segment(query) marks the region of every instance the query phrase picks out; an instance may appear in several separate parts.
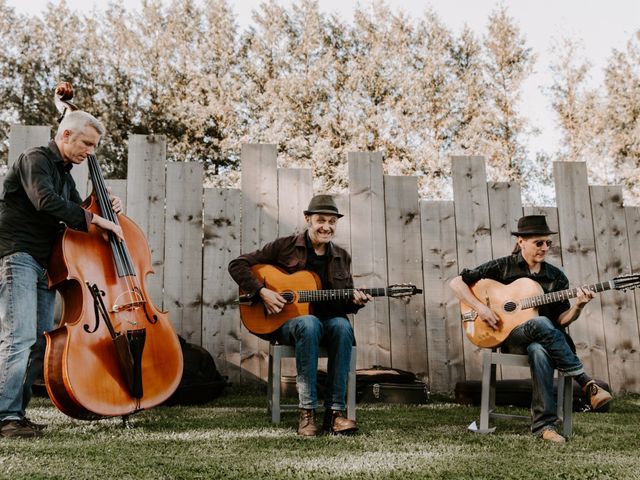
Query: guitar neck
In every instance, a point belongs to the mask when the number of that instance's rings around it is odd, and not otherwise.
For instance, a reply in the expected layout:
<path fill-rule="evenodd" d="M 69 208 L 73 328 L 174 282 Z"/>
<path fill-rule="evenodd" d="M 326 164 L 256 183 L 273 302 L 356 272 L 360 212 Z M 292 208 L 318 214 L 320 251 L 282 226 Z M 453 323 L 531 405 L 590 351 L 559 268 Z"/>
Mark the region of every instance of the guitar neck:
<path fill-rule="evenodd" d="M 298 296 L 298 302 L 303 303 L 325 301 L 347 300 L 353 297 L 353 293 L 355 289 L 330 289 L 328 290 L 302 290 L 297 292 Z M 388 288 L 363 288 L 358 290 L 368 294 L 373 297 L 384 296 L 388 295 Z"/>
<path fill-rule="evenodd" d="M 578 291 L 579 287 L 569 289 L 555 292 L 546 293 L 542 295 L 523 299 L 521 302 L 521 308 L 524 309 L 533 308 L 548 304 L 557 302 L 577 297 L 578 295 Z M 584 287 L 585 288 L 594 292 L 600 292 L 614 288 L 613 281 L 605 281 L 607 282 L 598 283 Z"/>

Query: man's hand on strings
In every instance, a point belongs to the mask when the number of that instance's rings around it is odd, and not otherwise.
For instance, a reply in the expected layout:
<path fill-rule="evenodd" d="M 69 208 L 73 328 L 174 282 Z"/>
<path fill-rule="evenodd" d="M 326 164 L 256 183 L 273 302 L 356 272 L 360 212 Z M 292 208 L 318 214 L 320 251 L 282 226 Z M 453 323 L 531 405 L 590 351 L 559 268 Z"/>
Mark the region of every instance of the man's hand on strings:
<path fill-rule="evenodd" d="M 117 224 L 98 215 L 94 214 L 91 223 L 106 231 L 112 231 L 120 241 L 124 240 L 122 228 Z"/>
<path fill-rule="evenodd" d="M 265 287 L 260 289 L 259 294 L 266 309 L 268 314 L 275 314 L 281 312 L 283 308 L 287 301 L 278 293 Z"/>
<path fill-rule="evenodd" d="M 490 308 L 485 305 L 483 305 L 476 310 L 478 318 L 488 324 L 492 329 L 497 330 L 500 324 L 500 320 L 494 312 Z"/>
<path fill-rule="evenodd" d="M 112 206 L 113 209 L 116 214 L 121 214 L 123 211 L 123 205 L 121 200 L 120 197 L 112 195 L 112 191 L 111 187 L 107 187 L 107 190 L 109 194 Z"/>

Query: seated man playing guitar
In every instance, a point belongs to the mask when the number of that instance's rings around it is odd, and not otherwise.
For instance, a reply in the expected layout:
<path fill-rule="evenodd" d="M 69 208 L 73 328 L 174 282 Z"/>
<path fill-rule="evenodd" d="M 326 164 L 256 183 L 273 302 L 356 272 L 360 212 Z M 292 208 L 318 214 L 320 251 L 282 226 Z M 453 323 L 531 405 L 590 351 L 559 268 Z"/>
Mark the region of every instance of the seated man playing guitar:
<path fill-rule="evenodd" d="M 328 354 L 328 372 L 323 429 L 336 434 L 352 433 L 357 430 L 356 422 L 346 417 L 346 392 L 351 353 L 354 342 L 354 333 L 346 315 L 357 312 L 373 296 L 358 290 L 353 290 L 353 296 L 345 300 L 312 303 L 313 314 L 300 316 L 287 321 L 273 333 L 261 336 L 269 340 L 288 345 L 294 345 L 296 353 L 297 385 L 299 396 L 299 419 L 298 434 L 302 436 L 316 436 L 318 432 L 314 416 L 318 401 L 316 384 L 319 346 L 325 344 Z M 342 217 L 332 197 L 328 195 L 316 195 L 311 199 L 308 209 L 304 211 L 307 228 L 302 234 L 279 238 L 254 252 L 241 255 L 229 263 L 228 271 L 247 297 L 261 300 L 268 315 L 276 315 L 282 311 L 288 300 L 279 293 L 266 287 L 252 271 L 251 267 L 261 264 L 271 264 L 290 274 L 303 270 L 314 272 L 318 276 L 323 287 L 334 289 L 352 289 L 351 260 L 347 252 L 331 242 L 336 230 L 338 219 Z"/>
<path fill-rule="evenodd" d="M 592 409 L 599 409 L 611 400 L 611 395 L 600 387 L 586 374 L 582 363 L 575 353 L 575 345 L 563 329 L 578 318 L 582 309 L 594 296 L 594 292 L 581 287 L 577 293 L 576 302 L 572 307 L 567 299 L 541 306 L 538 315 L 513 328 L 502 345 L 503 352 L 528 354 L 533 385 L 532 406 L 532 433 L 548 441 L 562 443 L 566 439 L 556 432 L 556 402 L 553 390 L 553 374 L 554 368 L 574 378 L 588 395 Z M 511 233 L 517 237 L 517 243 L 512 255 L 492 260 L 473 269 L 465 269 L 449 283 L 458 298 L 474 310 L 479 320 L 483 321 L 495 330 L 502 328 L 502 321 L 491 308 L 475 295 L 472 289 L 479 280 L 488 279 L 510 284 L 519 278 L 529 278 L 538 283 L 545 293 L 556 292 L 567 289 L 569 284 L 566 275 L 559 269 L 544 261 L 551 244 L 550 235 L 557 233 L 549 230 L 544 215 L 530 215 L 519 218 L 517 231 Z"/>

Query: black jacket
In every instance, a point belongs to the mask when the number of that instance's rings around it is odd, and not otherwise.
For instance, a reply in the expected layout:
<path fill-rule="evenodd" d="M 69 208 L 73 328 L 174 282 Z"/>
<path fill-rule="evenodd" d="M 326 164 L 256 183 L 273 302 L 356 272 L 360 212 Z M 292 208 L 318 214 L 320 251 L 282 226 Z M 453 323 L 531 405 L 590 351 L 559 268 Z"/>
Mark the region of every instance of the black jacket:
<path fill-rule="evenodd" d="M 55 142 L 51 141 L 47 146 L 32 148 L 23 153 L 10 168 L 4 182 L 4 191 L 0 199 L 0 257 L 17 252 L 27 252 L 42 265 L 46 266 L 54 240 L 66 225 L 76 230 L 87 231 L 90 218 L 80 205 L 81 200 L 74 181 L 70 173 L 71 164 L 65 164 Z"/>

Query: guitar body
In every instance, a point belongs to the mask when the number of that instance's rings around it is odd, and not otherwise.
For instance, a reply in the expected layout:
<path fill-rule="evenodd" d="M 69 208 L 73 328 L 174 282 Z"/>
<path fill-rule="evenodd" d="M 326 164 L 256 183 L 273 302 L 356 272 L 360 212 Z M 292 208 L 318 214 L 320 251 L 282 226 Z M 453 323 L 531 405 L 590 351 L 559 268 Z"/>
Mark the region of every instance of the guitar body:
<path fill-rule="evenodd" d="M 259 264 L 252 267 L 252 272 L 266 288 L 292 297 L 292 300 L 283 307 L 282 311 L 276 314 L 268 314 L 262 302 L 258 301 L 251 304 L 240 303 L 240 312 L 243 325 L 251 332 L 255 334 L 268 334 L 274 332 L 290 319 L 310 314 L 310 303 L 298 302 L 297 290 L 321 290 L 321 282 L 319 276 L 313 272 L 307 271 L 299 271 L 292 274 L 288 274 L 279 268 L 268 264 Z"/>
<path fill-rule="evenodd" d="M 538 315 L 538 311 L 534 308 L 522 309 L 519 300 L 544 294 L 542 287 L 536 282 L 528 278 L 521 278 L 508 285 L 489 279 L 482 279 L 472 286 L 471 290 L 478 299 L 490 308 L 501 319 L 497 330 L 492 329 L 487 323 L 475 316 L 473 320 L 465 320 L 465 332 L 470 341 L 479 347 L 492 348 L 499 346 L 517 326 Z M 473 313 L 473 309 L 462 301 L 461 310 L 464 318 L 465 314 Z"/>

